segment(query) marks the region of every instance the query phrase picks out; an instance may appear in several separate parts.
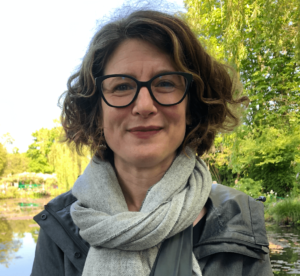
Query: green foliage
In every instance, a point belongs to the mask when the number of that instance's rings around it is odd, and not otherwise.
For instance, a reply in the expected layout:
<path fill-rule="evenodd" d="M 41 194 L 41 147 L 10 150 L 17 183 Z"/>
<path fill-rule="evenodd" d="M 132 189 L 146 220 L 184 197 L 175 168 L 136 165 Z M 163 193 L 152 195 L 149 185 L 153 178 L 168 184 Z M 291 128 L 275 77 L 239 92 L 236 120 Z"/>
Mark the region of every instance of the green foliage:
<path fill-rule="evenodd" d="M 12 145 L 14 141 L 13 137 L 9 134 L 11 133 L 6 133 L 4 134 L 0 137 L 0 139 L 1 143 L 5 146 L 8 145 Z"/>
<path fill-rule="evenodd" d="M 288 120 L 287 114 L 298 111 L 300 102 L 299 89 L 300 66 L 299 62 L 300 44 L 300 2 L 296 0 L 283 0 L 279 1 L 263 0 L 247 0 L 242 2 L 235 0 L 209 0 L 205 1 L 195 0 L 184 0 L 188 11 L 183 15 L 198 37 L 201 42 L 205 44 L 209 51 L 220 60 L 228 63 L 238 69 L 247 94 L 251 100 L 247 118 L 248 124 L 261 124 L 284 125 Z"/>
<path fill-rule="evenodd" d="M 216 139 L 214 148 L 208 155 L 207 160 L 215 179 L 219 182 L 231 185 L 234 178 L 252 178 L 256 183 L 261 181 L 264 191 L 276 190 L 280 196 L 284 196 L 288 193 L 299 194 L 299 188 L 295 179 L 296 173 L 300 171 L 300 111 L 300 2 L 296 0 L 273 1 L 269 0 L 248 0 L 244 1 L 228 0 L 217 1 L 213 0 L 202 1 L 198 0 L 185 0 L 187 13 L 181 15 L 191 27 L 207 50 L 220 61 L 232 65 L 239 73 L 246 94 L 251 100 L 245 120 L 246 124 L 241 126 L 234 134 L 224 134 Z"/>
<path fill-rule="evenodd" d="M 219 177 L 220 180 L 219 181 L 217 180 L 218 178 L 212 180 L 216 180 L 218 183 L 222 183 L 224 185 L 231 187 L 233 186 L 237 178 L 237 174 L 235 173 L 233 173 L 232 169 L 230 169 L 227 165 L 223 165 L 225 166 L 217 167 L 213 170 L 217 171 L 217 173 Z"/>
<path fill-rule="evenodd" d="M 63 135 L 62 128 L 58 126 L 52 129 L 41 129 L 33 133 L 34 143 L 30 145 L 26 154 L 20 154 L 16 148 L 13 153 L 8 155 L 8 161 L 5 170 L 6 177 L 0 178 L 0 183 L 10 187 L 13 183 L 34 184 L 44 184 L 40 190 L 25 191 L 12 187 L 4 190 L 0 195 L 0 199 L 13 197 L 18 198 L 22 197 L 35 198 L 50 196 L 56 196 L 69 190 L 90 161 L 91 157 L 87 148 L 82 148 L 82 155 L 77 154 L 74 145 L 69 145 L 61 142 Z M 52 176 L 48 174 L 55 172 Z M 25 173 L 26 170 L 32 173 Z M 20 174 L 19 172 L 24 172 Z"/>
<path fill-rule="evenodd" d="M 8 187 L 7 189 L 3 190 L 1 190 L 0 195 L 0 200 L 9 199 L 25 199 L 23 198 L 30 199 L 28 198 L 35 199 L 42 198 L 52 196 L 50 197 L 55 197 L 67 191 L 65 189 L 51 188 L 51 187 L 46 190 L 38 189 L 40 190 L 32 189 L 25 190 L 23 189 L 19 189 L 16 187 Z"/>
<path fill-rule="evenodd" d="M 30 184 L 42 184 L 48 182 L 46 181 L 53 183 L 57 183 L 57 180 L 55 174 L 51 175 L 49 174 L 45 174 L 37 173 L 39 174 L 33 173 L 20 173 L 22 174 L 17 174 L 5 177 L 0 180 L 0 184 L 7 183 L 11 184 L 15 183 Z"/>
<path fill-rule="evenodd" d="M 52 145 L 59 134 L 58 130 L 56 128 L 50 129 L 52 130 L 42 128 L 31 135 L 34 137 L 34 143 L 30 145 L 28 150 L 26 154 L 29 159 L 30 158 L 28 171 L 33 172 L 51 173 L 55 172 L 53 166 L 49 163 L 48 156 L 51 150 Z"/>
<path fill-rule="evenodd" d="M 67 191 L 71 188 L 78 177 L 83 171 L 89 162 L 90 158 L 87 149 L 83 149 L 83 156 L 78 155 L 73 146 L 61 142 L 63 135 L 62 127 L 56 127 L 49 130 L 43 128 L 33 133 L 33 137 L 35 137 L 35 141 L 29 148 L 26 155 L 30 158 L 29 167 L 30 172 L 56 173 L 57 178 L 48 178 L 45 183 L 45 189 L 51 189 L 57 185 L 61 189 L 61 193 Z M 57 192 L 51 192 L 51 195 Z"/>
<path fill-rule="evenodd" d="M 245 126 L 244 129 L 238 133 L 238 138 L 235 144 L 233 153 L 231 157 L 231 161 L 230 165 L 235 173 L 249 177 L 256 181 L 262 180 L 264 191 L 268 191 L 272 190 L 277 191 L 278 195 L 283 197 L 291 192 L 296 179 L 294 163 L 295 163 L 297 152 L 297 147 L 300 143 L 300 135 L 295 132 L 294 135 L 290 135 L 284 130 L 272 127 L 266 128 L 257 128 L 250 132 Z"/>
<path fill-rule="evenodd" d="M 0 143 L 0 176 L 2 175 L 7 163 L 7 153 L 6 149 L 3 145 L 3 144 Z"/>
<path fill-rule="evenodd" d="M 7 161 L 6 166 L 3 173 L 3 176 L 12 175 L 24 172 L 28 170 L 29 160 L 25 153 L 20 153 L 17 151 L 11 154 L 7 154 Z"/>
<path fill-rule="evenodd" d="M 31 194 L 32 198 L 40 198 L 47 197 L 51 196 L 51 193 L 49 191 L 43 190 L 39 190 L 41 191 L 33 191 L 33 194 Z"/>
<path fill-rule="evenodd" d="M 83 148 L 83 156 L 78 155 L 75 149 L 74 145 L 68 145 L 68 144 L 55 141 L 52 146 L 49 155 L 49 159 L 55 171 L 57 178 L 59 188 L 63 189 L 63 191 L 68 191 L 72 187 L 76 180 L 83 172 L 90 160 L 90 156 L 87 148 Z"/>
<path fill-rule="evenodd" d="M 299 197 L 297 198 L 288 198 L 280 201 L 268 207 L 268 213 L 271 214 L 278 223 L 289 224 L 297 224 L 297 223 L 300 219 L 300 199 Z"/>
<path fill-rule="evenodd" d="M 0 191 L 0 199 L 5 199 L 16 198 L 20 198 L 21 196 L 21 194 L 19 192 L 18 187 L 14 187 L 10 186 L 11 187 L 7 187 L 7 189 L 3 190 Z"/>
<path fill-rule="evenodd" d="M 46 189 L 50 188 L 54 188 L 53 187 L 58 185 L 58 182 L 56 178 L 47 178 L 45 182 L 45 187 Z"/>
<path fill-rule="evenodd" d="M 216 136 L 213 146 L 208 153 L 201 157 L 203 158 L 209 166 L 212 176 L 213 180 L 214 180 L 221 184 L 229 186 L 233 186 L 236 178 L 237 178 L 237 173 L 233 173 L 232 169 L 229 167 L 230 157 L 232 153 L 232 149 L 236 138 L 236 133 L 230 134 L 220 134 Z"/>
<path fill-rule="evenodd" d="M 233 188 L 243 192 L 250 196 L 254 198 L 257 198 L 262 195 L 263 192 L 261 191 L 263 190 L 262 185 L 262 181 L 254 181 L 253 179 L 249 178 L 241 178 L 233 187 Z"/>

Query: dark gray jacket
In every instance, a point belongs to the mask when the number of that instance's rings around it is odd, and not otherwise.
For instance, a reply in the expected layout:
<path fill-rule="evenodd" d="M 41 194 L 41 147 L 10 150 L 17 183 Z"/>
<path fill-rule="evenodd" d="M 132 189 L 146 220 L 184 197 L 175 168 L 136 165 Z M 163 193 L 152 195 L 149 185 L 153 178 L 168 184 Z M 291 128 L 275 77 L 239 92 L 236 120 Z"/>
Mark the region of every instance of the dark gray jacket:
<path fill-rule="evenodd" d="M 269 257 L 268 242 L 265 229 L 263 204 L 240 192 L 219 184 L 213 184 L 209 198 L 206 205 L 207 209 L 206 222 L 199 242 L 194 246 L 193 251 L 201 268 L 203 276 L 256 276 L 261 275 L 266 276 L 273 275 Z M 50 201 L 43 211 L 33 218 L 41 226 L 40 230 L 32 272 L 31 276 L 74 276 L 81 275 L 90 245 L 80 237 L 78 227 L 74 224 L 70 215 L 70 206 L 76 199 L 70 191 Z"/>

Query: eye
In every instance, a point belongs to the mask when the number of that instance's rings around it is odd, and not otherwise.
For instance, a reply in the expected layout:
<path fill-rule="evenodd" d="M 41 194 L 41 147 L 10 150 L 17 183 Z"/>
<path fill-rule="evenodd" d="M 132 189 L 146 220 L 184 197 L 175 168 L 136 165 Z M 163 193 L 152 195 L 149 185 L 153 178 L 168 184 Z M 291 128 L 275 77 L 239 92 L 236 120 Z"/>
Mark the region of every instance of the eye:
<path fill-rule="evenodd" d="M 121 84 L 119 85 L 118 85 L 112 90 L 117 91 L 126 91 L 134 89 L 135 88 L 131 85 L 127 84 Z"/>
<path fill-rule="evenodd" d="M 159 87 L 163 87 L 168 88 L 176 86 L 172 83 L 172 82 L 164 80 L 161 81 L 155 86 Z"/>

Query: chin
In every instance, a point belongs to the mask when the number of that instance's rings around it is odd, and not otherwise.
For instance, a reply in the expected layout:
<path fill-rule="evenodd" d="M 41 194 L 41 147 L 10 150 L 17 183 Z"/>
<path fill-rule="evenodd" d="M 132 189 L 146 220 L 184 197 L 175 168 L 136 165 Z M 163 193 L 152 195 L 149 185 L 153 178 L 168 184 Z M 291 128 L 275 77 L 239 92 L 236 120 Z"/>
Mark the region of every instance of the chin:
<path fill-rule="evenodd" d="M 146 148 L 148 149 L 134 151 L 134 154 L 131 154 L 130 160 L 132 164 L 135 164 L 135 166 L 140 167 L 147 167 L 156 166 L 161 163 L 162 163 L 168 159 L 172 159 L 172 161 L 176 154 L 176 151 L 172 152 L 173 153 L 168 153 L 163 150 L 157 148 L 155 149 L 151 149 L 151 147 Z"/>

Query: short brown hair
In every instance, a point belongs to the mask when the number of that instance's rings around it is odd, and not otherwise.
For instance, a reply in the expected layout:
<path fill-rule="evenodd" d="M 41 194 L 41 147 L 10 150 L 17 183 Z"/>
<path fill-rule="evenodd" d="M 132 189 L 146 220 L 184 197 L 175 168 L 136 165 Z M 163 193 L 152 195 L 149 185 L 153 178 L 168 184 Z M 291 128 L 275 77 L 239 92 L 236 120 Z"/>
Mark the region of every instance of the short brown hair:
<path fill-rule="evenodd" d="M 109 23 L 101 28 L 94 36 L 80 67 L 68 80 L 68 90 L 62 95 L 64 98 L 61 118 L 67 141 L 74 142 L 79 153 L 82 146 L 87 145 L 96 156 L 105 159 L 110 149 L 104 146 L 105 142 L 102 126 L 101 98 L 95 84 L 95 78 L 103 75 L 104 68 L 109 57 L 120 44 L 127 39 L 136 38 L 152 43 L 172 57 L 178 71 L 187 72 L 193 74 L 193 82 L 189 92 L 187 116 L 190 125 L 187 125 L 185 137 L 179 150 L 184 150 L 185 146 L 189 146 L 196 150 L 199 156 L 203 155 L 213 144 L 214 138 L 218 132 L 233 130 L 239 124 L 241 105 L 249 103 L 246 96 L 240 97 L 241 89 L 237 89 L 238 78 L 236 73 L 232 68 L 218 62 L 207 53 L 187 24 L 182 20 L 174 16 L 156 11 L 145 10 L 132 13 L 125 18 Z"/>

